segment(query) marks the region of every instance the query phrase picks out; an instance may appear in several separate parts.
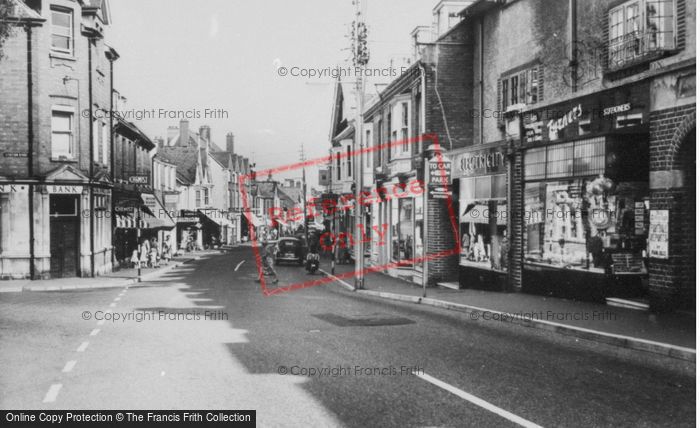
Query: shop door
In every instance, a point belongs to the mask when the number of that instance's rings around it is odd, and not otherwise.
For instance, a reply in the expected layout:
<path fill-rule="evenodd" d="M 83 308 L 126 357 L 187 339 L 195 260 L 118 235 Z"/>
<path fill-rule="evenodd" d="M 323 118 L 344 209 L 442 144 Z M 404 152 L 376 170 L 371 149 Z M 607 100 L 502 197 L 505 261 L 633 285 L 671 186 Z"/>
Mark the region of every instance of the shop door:
<path fill-rule="evenodd" d="M 51 276 L 55 278 L 79 276 L 79 230 L 80 226 L 77 208 L 77 197 L 73 196 L 57 195 L 51 195 L 51 202 L 50 233 L 50 244 L 51 258 L 50 262 Z"/>

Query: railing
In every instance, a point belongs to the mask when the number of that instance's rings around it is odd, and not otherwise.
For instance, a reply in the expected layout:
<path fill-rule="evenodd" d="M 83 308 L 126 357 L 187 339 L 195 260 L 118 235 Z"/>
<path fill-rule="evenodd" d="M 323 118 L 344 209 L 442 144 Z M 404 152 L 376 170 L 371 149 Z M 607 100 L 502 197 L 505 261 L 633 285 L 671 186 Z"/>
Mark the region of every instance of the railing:
<path fill-rule="evenodd" d="M 653 59 L 661 56 L 665 52 L 672 49 L 675 45 L 672 32 L 648 31 L 646 32 L 636 31 L 611 40 L 609 44 L 608 53 L 608 69 L 618 69 L 631 64 Z"/>

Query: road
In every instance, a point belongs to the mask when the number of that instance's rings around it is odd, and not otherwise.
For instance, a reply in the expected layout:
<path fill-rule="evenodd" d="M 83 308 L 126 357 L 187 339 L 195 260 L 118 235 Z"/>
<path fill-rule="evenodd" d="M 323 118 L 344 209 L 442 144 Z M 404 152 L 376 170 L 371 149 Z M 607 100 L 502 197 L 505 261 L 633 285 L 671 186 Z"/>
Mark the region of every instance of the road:
<path fill-rule="evenodd" d="M 335 283 L 266 297 L 261 293 L 251 248 L 240 248 L 228 253 L 209 256 L 170 272 L 144 287 L 37 293 L 3 293 L 0 297 L 0 335 L 3 350 L 0 354 L 0 407 L 7 409 L 256 409 L 259 426 L 441 426 L 695 426 L 695 378 L 681 362 L 509 324 L 470 321 L 465 315 L 422 306 L 377 300 L 348 292 Z M 280 286 L 309 279 L 301 268 L 280 267 Z M 135 319 L 99 322 L 109 310 Z M 150 314 L 151 319 L 136 320 L 137 314 Z"/>

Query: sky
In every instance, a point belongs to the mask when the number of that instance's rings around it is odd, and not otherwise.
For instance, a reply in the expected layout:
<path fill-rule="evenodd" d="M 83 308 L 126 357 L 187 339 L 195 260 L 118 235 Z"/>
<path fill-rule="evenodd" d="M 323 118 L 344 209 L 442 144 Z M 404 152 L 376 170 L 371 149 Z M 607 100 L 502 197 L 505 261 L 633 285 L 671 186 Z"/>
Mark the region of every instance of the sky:
<path fill-rule="evenodd" d="M 302 142 L 307 159 L 324 156 L 328 154 L 330 118 L 334 85 L 332 77 L 279 76 L 279 66 L 288 70 L 319 69 L 349 66 L 350 25 L 354 16 L 353 0 L 202 0 L 195 2 L 180 0 L 112 0 L 110 4 L 113 23 L 106 41 L 119 52 L 120 57 L 115 66 L 115 87 L 126 99 L 125 110 L 156 110 L 156 118 L 132 119 L 149 137 L 166 136 L 168 126 L 178 125 L 179 118 L 160 117 L 160 108 L 169 116 L 171 111 L 197 111 L 201 117 L 190 120 L 191 130 L 207 124 L 212 128 L 212 140 L 224 149 L 226 132 L 233 132 L 236 140 L 236 152 L 253 159 L 258 170 L 276 167 L 298 161 Z M 411 53 L 410 32 L 418 25 L 429 25 L 432 21 L 431 12 L 438 0 L 363 0 L 363 8 L 369 34 L 370 68 L 398 67 Z M 212 117 L 204 118 L 205 108 L 214 111 Z"/>

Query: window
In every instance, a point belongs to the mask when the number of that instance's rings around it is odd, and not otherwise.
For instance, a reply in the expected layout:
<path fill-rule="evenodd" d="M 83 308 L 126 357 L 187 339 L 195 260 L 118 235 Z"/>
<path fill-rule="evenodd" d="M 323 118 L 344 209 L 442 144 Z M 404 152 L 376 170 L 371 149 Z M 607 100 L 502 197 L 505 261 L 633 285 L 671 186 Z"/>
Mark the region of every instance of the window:
<path fill-rule="evenodd" d="M 195 195 L 195 207 L 198 208 L 201 206 L 201 192 L 200 190 L 196 190 Z"/>
<path fill-rule="evenodd" d="M 401 105 L 401 138 L 403 142 L 402 145 L 402 151 L 405 153 L 409 151 L 409 143 L 408 141 L 409 135 L 408 131 L 409 127 L 409 108 L 408 103 L 404 102 Z"/>
<path fill-rule="evenodd" d="M 658 53 L 675 48 L 675 0 L 633 0 L 611 9 L 608 16 L 609 36 L 609 68 L 616 68 L 651 56 L 655 57 Z"/>
<path fill-rule="evenodd" d="M 341 179 L 341 173 L 342 171 L 341 166 L 341 162 L 340 153 L 336 153 L 336 162 L 337 180 L 340 181 Z"/>
<path fill-rule="evenodd" d="M 64 9 L 57 9 L 51 8 L 51 45 L 53 50 L 69 53 L 72 53 L 73 49 L 73 16 L 72 11 Z"/>
<path fill-rule="evenodd" d="M 347 175 L 349 178 L 352 177 L 352 163 L 351 148 L 349 144 L 347 147 L 346 145 L 346 153 L 347 157 L 346 161 L 347 169 Z"/>
<path fill-rule="evenodd" d="M 367 129 L 365 135 L 365 149 L 368 149 L 372 147 L 371 133 L 371 129 Z M 366 158 L 365 163 L 366 168 L 371 168 L 372 164 L 372 159 L 373 151 L 367 151 L 363 154 Z"/>
<path fill-rule="evenodd" d="M 524 170 L 525 180 L 548 179 L 575 176 L 597 175 L 605 173 L 605 136 L 568 143 L 560 144 L 547 147 L 537 148 L 526 151 L 524 161 Z"/>
<path fill-rule="evenodd" d="M 52 111 L 52 136 L 51 145 L 52 157 L 57 159 L 62 157 L 67 158 L 72 158 L 72 131 L 73 113 L 58 111 Z"/>
<path fill-rule="evenodd" d="M 204 199 L 204 206 L 207 207 L 209 206 L 209 190 L 210 189 L 207 188 L 203 189 Z"/>
<path fill-rule="evenodd" d="M 460 265 L 484 269 L 507 270 L 507 259 L 508 247 L 506 234 L 507 226 L 506 174 L 464 178 L 459 179 L 459 196 L 460 242 Z"/>
<path fill-rule="evenodd" d="M 381 145 L 385 143 L 384 142 L 382 138 L 384 129 L 383 128 L 383 120 L 379 118 L 377 128 L 379 133 L 378 140 L 378 144 L 381 148 Z M 379 150 L 378 151 L 378 164 L 381 166 L 383 163 L 383 148 Z"/>
<path fill-rule="evenodd" d="M 529 105 L 542 101 L 540 78 L 541 74 L 540 65 L 538 65 L 504 76 L 500 81 L 501 90 L 500 97 L 500 107 L 502 111 L 507 111 L 509 107 L 516 105 L 524 104 Z"/>
<path fill-rule="evenodd" d="M 109 160 L 110 137 L 108 124 L 102 121 L 102 163 L 106 165 L 108 164 Z"/>
<path fill-rule="evenodd" d="M 100 133 L 100 124 L 97 120 L 93 120 L 92 125 L 92 135 L 93 141 L 92 139 L 93 151 L 93 162 L 99 162 L 100 158 L 100 139 L 99 141 Z"/>

